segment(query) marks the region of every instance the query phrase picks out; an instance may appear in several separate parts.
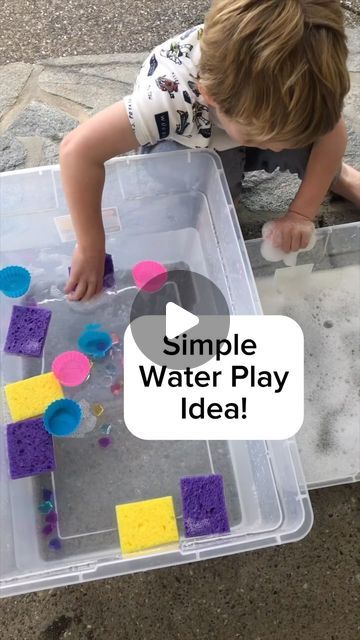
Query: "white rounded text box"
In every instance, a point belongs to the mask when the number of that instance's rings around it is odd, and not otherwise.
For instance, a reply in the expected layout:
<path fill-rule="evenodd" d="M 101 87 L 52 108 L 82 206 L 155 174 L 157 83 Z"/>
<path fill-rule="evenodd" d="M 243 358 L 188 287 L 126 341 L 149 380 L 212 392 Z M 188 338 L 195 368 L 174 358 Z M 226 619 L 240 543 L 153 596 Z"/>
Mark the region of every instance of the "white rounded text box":
<path fill-rule="evenodd" d="M 153 440 L 272 440 L 291 438 L 302 426 L 304 415 L 304 340 L 302 330 L 296 322 L 286 316 L 232 316 L 227 341 L 213 346 L 214 357 L 205 364 L 192 369 L 177 371 L 154 364 L 139 350 L 133 338 L 130 325 L 126 330 L 124 340 L 124 417 L 127 428 L 138 438 Z M 175 348 L 191 349 L 190 338 L 182 336 L 172 341 Z"/>

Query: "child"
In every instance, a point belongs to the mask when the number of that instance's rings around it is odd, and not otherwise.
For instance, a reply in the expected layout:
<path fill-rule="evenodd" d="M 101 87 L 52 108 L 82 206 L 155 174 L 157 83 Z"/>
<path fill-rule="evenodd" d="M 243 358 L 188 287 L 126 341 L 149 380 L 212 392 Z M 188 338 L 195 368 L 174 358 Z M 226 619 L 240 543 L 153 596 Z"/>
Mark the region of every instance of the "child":
<path fill-rule="evenodd" d="M 101 215 L 101 199 L 104 180 L 104 162 L 114 156 L 142 147 L 146 153 L 177 148 L 213 148 L 220 153 L 233 197 L 238 196 L 244 172 L 262 169 L 271 172 L 276 168 L 298 174 L 303 182 L 284 216 L 273 224 L 271 237 L 272 243 L 287 252 L 306 247 L 314 227 L 313 221 L 328 190 L 340 195 L 360 206 L 360 173 L 342 162 L 347 140 L 345 125 L 341 115 L 345 96 L 349 89 L 349 77 L 346 66 L 347 48 L 339 0 L 215 0 L 203 26 L 195 27 L 155 48 L 142 67 L 132 95 L 103 111 L 66 136 L 61 146 L 60 158 L 64 188 L 75 228 L 78 243 L 74 253 L 70 279 L 65 290 L 73 300 L 88 300 L 101 290 L 104 270 L 105 238 Z"/>

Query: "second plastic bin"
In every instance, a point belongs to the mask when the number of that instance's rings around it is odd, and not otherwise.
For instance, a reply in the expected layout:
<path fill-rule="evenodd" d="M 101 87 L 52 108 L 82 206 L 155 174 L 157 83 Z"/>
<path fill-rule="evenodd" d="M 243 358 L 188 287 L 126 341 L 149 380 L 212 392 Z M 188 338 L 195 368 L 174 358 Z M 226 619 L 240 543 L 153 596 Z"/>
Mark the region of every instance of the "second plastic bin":
<path fill-rule="evenodd" d="M 296 437 L 308 487 L 313 488 L 345 483 L 360 480 L 360 400 L 359 396 L 360 374 L 360 222 L 318 229 L 316 233 L 317 242 L 313 250 L 300 254 L 297 266 L 288 268 L 281 263 L 266 263 L 260 253 L 261 240 L 253 240 L 246 243 L 263 307 L 265 313 L 287 315 L 296 320 L 303 330 L 305 339 L 305 417 L 303 425 Z"/>

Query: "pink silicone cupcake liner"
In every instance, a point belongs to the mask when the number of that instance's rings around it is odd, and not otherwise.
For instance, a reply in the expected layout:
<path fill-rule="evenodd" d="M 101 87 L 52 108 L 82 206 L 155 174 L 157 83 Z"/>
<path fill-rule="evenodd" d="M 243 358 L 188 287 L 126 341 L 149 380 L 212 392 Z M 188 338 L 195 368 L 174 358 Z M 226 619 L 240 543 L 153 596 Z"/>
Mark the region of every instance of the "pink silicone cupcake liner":
<path fill-rule="evenodd" d="M 59 381 L 59 382 L 65 386 L 72 387 L 82 384 L 87 378 L 91 368 L 91 364 L 89 360 L 85 355 L 78 351 L 67 351 L 57 356 L 52 363 L 52 370 L 55 376 Z"/>
<path fill-rule="evenodd" d="M 141 261 L 133 267 L 132 272 L 135 283 L 138 288 L 151 293 L 160 290 L 167 280 L 168 276 L 168 271 L 164 265 L 155 261 Z"/>

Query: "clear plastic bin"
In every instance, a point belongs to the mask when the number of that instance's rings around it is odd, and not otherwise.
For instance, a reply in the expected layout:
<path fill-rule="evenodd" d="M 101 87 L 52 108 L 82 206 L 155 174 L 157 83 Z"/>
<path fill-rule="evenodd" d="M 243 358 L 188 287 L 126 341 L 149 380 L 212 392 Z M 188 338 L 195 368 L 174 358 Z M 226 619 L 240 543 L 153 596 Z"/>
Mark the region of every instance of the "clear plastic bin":
<path fill-rule="evenodd" d="M 84 389 L 66 390 L 66 395 L 103 403 L 106 408 L 106 418 L 112 425 L 113 447 L 102 451 L 97 444 L 98 432 L 93 431 L 81 438 L 56 439 L 57 470 L 52 474 L 12 481 L 8 479 L 5 429 L 1 429 L 0 493 L 1 525 L 1 592 L 4 596 L 199 560 L 298 540 L 307 534 L 312 524 L 312 512 L 295 442 L 146 442 L 138 440 L 129 433 L 122 420 L 122 399 L 111 395 L 105 382 L 106 372 L 97 367 L 97 373 Z M 117 159 L 108 164 L 103 207 L 113 210 L 108 217 L 107 250 L 113 256 L 116 272 L 116 288 L 89 305 L 74 305 L 65 301 L 60 289 L 65 282 L 73 244 L 67 222 L 57 218 L 68 215 L 57 167 L 9 173 L 0 176 L 2 264 L 23 264 L 31 270 L 34 284 L 30 294 L 53 312 L 43 361 L 1 355 L 2 384 L 48 370 L 54 356 L 65 348 L 73 348 L 82 326 L 96 321 L 121 336 L 127 324 L 133 291 L 120 292 L 131 283 L 130 269 L 140 259 L 155 259 L 167 264 L 191 269 L 211 278 L 222 290 L 233 313 L 255 314 L 261 311 L 249 261 L 219 159 L 211 152 L 183 152 Z M 173 495 L 181 538 L 177 548 L 162 547 L 133 556 L 121 556 L 114 507 L 122 502 Z M 183 534 L 179 481 L 183 475 L 209 474 L 213 472 L 223 474 L 231 528 L 231 534 L 215 537 L 186 539 Z M 41 533 L 43 519 L 38 510 L 43 488 L 53 489 L 59 518 L 57 534 L 63 547 L 54 553 Z M 3 346 L 12 304 L 8 299 L 1 298 L 1 342 Z"/>
<path fill-rule="evenodd" d="M 345 483 L 360 480 L 360 399 L 359 395 L 360 379 L 360 221 L 355 223 L 324 228 L 317 230 L 317 243 L 312 251 L 300 254 L 297 267 L 284 268 L 284 264 L 265 262 L 260 253 L 261 240 L 253 240 L 246 243 L 264 313 L 288 315 L 299 323 L 305 335 L 305 417 L 303 425 L 296 437 L 308 487 L 313 488 Z"/>

